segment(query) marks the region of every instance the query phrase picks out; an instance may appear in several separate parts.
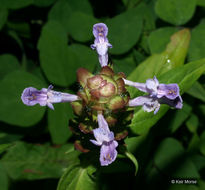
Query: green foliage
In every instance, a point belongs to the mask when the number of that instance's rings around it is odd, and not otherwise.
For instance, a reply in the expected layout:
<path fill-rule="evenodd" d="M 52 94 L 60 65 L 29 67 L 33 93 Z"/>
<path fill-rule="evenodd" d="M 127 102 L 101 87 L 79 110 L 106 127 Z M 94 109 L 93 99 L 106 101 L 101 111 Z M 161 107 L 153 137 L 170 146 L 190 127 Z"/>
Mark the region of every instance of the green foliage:
<path fill-rule="evenodd" d="M 17 58 L 13 56 L 8 54 L 3 54 L 5 55 L 1 55 L 0 58 L 0 79 L 4 79 L 2 78 L 8 74 L 13 71 L 18 70 L 20 69 L 20 65 L 17 59 L 15 59 Z"/>
<path fill-rule="evenodd" d="M 122 189 L 159 189 L 159 184 L 161 189 L 176 190 L 181 189 L 200 190 L 205 189 L 205 134 L 204 130 L 205 114 L 205 36 L 205 27 L 204 0 L 133 0 L 111 1 L 77 0 L 0 0 L 0 126 L 0 190 L 22 190 L 47 189 L 51 190 Z M 26 87 L 33 87 L 39 90 L 53 83 L 55 91 L 68 92 L 74 95 L 81 87 L 76 81 L 76 70 L 82 67 L 87 69 L 95 74 L 99 73 L 100 67 L 97 52 L 89 47 L 94 41 L 92 30 L 92 25 L 99 22 L 106 23 L 108 27 L 108 40 L 113 46 L 109 51 L 109 61 L 116 74 L 123 71 L 129 80 L 143 83 L 149 78 L 156 76 L 161 84 L 178 83 L 183 101 L 183 108 L 179 110 L 172 109 L 162 104 L 157 114 L 144 112 L 141 107 L 128 109 L 134 110 L 133 117 L 128 126 L 121 126 L 121 122 L 109 127 L 112 132 L 121 127 L 127 127 L 128 135 L 125 139 L 118 141 L 118 155 L 116 161 L 108 166 L 100 166 L 99 160 L 100 148 L 93 145 L 89 140 L 94 138 L 93 134 L 87 134 L 83 136 L 78 127 L 80 122 L 85 123 L 92 119 L 95 124 L 96 118 L 89 115 L 85 117 L 86 121 L 79 121 L 73 112 L 69 103 L 54 104 L 55 111 L 38 105 L 32 106 L 25 106 L 21 100 L 21 94 Z M 169 181 L 173 179 L 197 179 L 197 185 L 173 184 Z M 131 99 L 144 94 L 135 88 L 127 87 Z M 73 145 L 82 151 L 90 153 L 81 153 L 75 150 Z M 77 139 L 72 134 L 80 134 Z M 89 112 L 89 108 L 85 107 L 85 111 Z"/>
<path fill-rule="evenodd" d="M 7 19 L 8 14 L 8 10 L 3 6 L 1 6 L 0 11 L 0 31 L 2 29 Z"/>
<path fill-rule="evenodd" d="M 165 21 L 175 25 L 180 25 L 184 24 L 190 20 L 194 13 L 196 4 L 196 0 L 189 0 L 188 4 L 187 1 L 188 0 L 165 0 L 167 1 L 161 0 L 157 0 L 155 8 L 155 10 L 158 16 Z"/>
<path fill-rule="evenodd" d="M 6 175 L 5 170 L 2 164 L 0 164 L 0 182 L 1 190 L 8 190 L 9 184 L 9 182 L 7 174 Z"/>
<path fill-rule="evenodd" d="M 183 178 L 187 179 L 194 178 L 199 178 L 199 174 L 195 166 L 191 160 L 185 157 L 184 152 L 184 150 L 182 146 L 177 140 L 170 138 L 166 138 L 166 139 L 162 141 L 158 148 L 154 157 L 154 161 L 156 165 L 159 169 L 172 177 L 177 178 Z"/>
<path fill-rule="evenodd" d="M 72 134 L 68 127 L 68 122 L 73 116 L 73 114 L 71 106 L 68 104 L 57 104 L 53 106 L 55 106 L 55 110 L 48 110 L 48 127 L 52 140 L 53 143 L 56 144 L 61 144 L 65 143 Z"/>
<path fill-rule="evenodd" d="M 125 53 L 131 49 L 137 42 L 139 39 L 141 33 L 142 25 L 142 18 L 141 14 L 138 14 L 139 10 L 138 8 L 133 8 L 135 9 L 131 9 L 126 12 L 106 21 L 107 26 L 108 24 L 109 30 L 109 40 L 113 47 L 114 48 L 109 51 L 113 54 L 120 54 Z M 126 34 L 130 33 L 129 34 L 129 35 Z"/>
<path fill-rule="evenodd" d="M 189 50 L 188 57 L 189 60 L 192 61 L 200 59 L 204 57 L 205 49 L 204 35 L 205 33 L 205 20 L 202 20 L 199 25 L 198 25 L 192 30 L 191 34 L 192 36 Z M 200 35 L 200 39 L 199 37 Z"/>
<path fill-rule="evenodd" d="M 67 169 L 61 178 L 59 182 L 57 190 L 79 190 L 83 189 L 88 190 L 96 190 L 98 189 L 97 185 L 90 175 L 89 172 L 89 167 L 93 168 L 90 166 L 87 168 L 80 167 L 79 165 L 74 165 L 67 168 Z"/>
<path fill-rule="evenodd" d="M 27 179 L 31 180 L 49 178 L 59 178 L 62 174 L 65 169 L 69 164 L 73 164 L 77 162 L 77 158 L 78 152 L 74 151 L 72 144 L 67 144 L 60 147 L 52 147 L 46 143 L 45 145 L 39 144 L 29 144 L 22 142 L 17 142 L 15 146 L 11 147 L 6 154 L 2 158 L 1 162 L 8 174 L 12 179 Z M 69 153 L 65 154 L 66 150 Z"/>
<path fill-rule="evenodd" d="M 160 28 L 156 30 L 153 31 L 149 36 L 148 41 L 150 50 L 152 54 L 155 53 L 160 53 L 165 49 L 167 44 L 169 43 L 171 35 L 172 35 L 176 32 L 177 32 L 178 29 L 173 27 L 163 27 L 165 28 Z"/>

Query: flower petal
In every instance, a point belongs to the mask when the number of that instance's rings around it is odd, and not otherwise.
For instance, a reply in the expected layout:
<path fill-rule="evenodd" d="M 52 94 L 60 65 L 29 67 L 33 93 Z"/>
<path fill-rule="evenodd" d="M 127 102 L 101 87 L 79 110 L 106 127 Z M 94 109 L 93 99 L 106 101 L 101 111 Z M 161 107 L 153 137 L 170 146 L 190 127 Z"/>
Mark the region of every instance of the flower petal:
<path fill-rule="evenodd" d="M 115 161 L 115 160 L 117 156 L 116 144 L 115 141 L 114 141 L 107 143 L 103 143 L 102 147 L 101 145 L 100 156 L 100 160 L 101 166 L 106 166 L 110 164 L 114 161 Z"/>
<path fill-rule="evenodd" d="M 98 122 L 99 129 L 100 128 L 102 128 L 106 131 L 110 132 L 107 121 L 105 119 L 103 115 L 102 114 L 98 114 L 97 118 Z"/>

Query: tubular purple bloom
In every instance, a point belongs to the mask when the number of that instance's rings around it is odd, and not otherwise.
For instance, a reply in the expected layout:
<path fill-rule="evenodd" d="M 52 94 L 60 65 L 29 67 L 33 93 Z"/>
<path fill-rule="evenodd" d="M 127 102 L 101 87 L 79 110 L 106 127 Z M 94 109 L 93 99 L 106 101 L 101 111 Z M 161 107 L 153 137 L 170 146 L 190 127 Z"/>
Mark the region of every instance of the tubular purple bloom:
<path fill-rule="evenodd" d="M 181 96 L 180 96 L 178 84 L 160 84 L 155 76 L 153 79 L 148 79 L 147 78 L 146 83 L 140 83 L 134 82 L 124 79 L 125 84 L 131 86 L 135 87 L 141 91 L 148 93 L 148 95 L 146 96 L 142 96 L 129 101 L 129 105 L 132 106 L 143 106 L 143 109 L 148 112 L 153 111 L 155 112 L 153 113 L 157 113 L 160 107 L 160 104 L 167 104 L 178 109 L 181 109 L 183 105 Z"/>
<path fill-rule="evenodd" d="M 53 105 L 51 104 L 55 103 L 66 102 L 70 102 L 74 101 L 79 100 L 79 98 L 78 96 L 66 93 L 59 92 L 51 90 L 54 87 L 51 85 L 47 88 L 49 89 L 43 88 L 41 90 L 37 90 L 36 88 L 31 87 L 25 88 L 21 96 L 21 98 L 24 104 L 28 106 L 32 106 L 36 104 L 38 104 L 41 106 L 46 106 L 46 104 L 49 108 L 54 109 Z"/>
<path fill-rule="evenodd" d="M 98 146 L 101 146 L 100 155 L 100 160 L 101 166 L 106 166 L 110 164 L 114 161 L 115 161 L 117 154 L 116 148 L 118 145 L 117 141 L 114 140 L 114 133 L 110 131 L 107 123 L 102 114 L 98 114 L 98 122 L 99 128 L 93 130 L 94 135 L 96 140 L 90 140 L 92 143 Z"/>
<path fill-rule="evenodd" d="M 93 49 L 96 49 L 97 52 L 99 57 L 99 61 L 101 65 L 101 67 L 107 66 L 108 62 L 108 52 L 107 54 L 108 48 L 112 48 L 112 45 L 109 43 L 107 38 L 108 30 L 107 26 L 103 23 L 98 23 L 93 26 L 93 34 L 95 38 L 94 44 L 91 45 L 92 50 Z"/>
<path fill-rule="evenodd" d="M 138 97 L 133 99 L 129 101 L 129 106 L 133 107 L 138 106 L 143 106 L 144 111 L 149 112 L 154 111 L 154 113 L 155 115 L 158 111 L 160 107 L 160 104 L 157 99 L 152 97 L 146 96 L 140 96 Z"/>

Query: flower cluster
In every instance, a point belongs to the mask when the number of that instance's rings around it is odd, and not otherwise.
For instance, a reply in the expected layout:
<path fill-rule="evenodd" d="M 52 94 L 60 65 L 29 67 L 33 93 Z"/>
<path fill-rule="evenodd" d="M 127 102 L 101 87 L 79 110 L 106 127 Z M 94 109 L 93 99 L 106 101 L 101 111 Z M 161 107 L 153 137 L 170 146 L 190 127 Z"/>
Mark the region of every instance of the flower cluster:
<path fill-rule="evenodd" d="M 112 131 L 108 128 L 117 125 L 118 120 L 120 120 L 120 126 L 127 125 L 126 122 L 131 120 L 130 116 L 123 113 L 128 113 L 127 108 L 130 107 L 142 106 L 143 110 L 147 112 L 154 111 L 155 115 L 160 108 L 160 104 L 165 104 L 178 109 L 182 109 L 182 99 L 179 92 L 179 88 L 177 84 L 160 84 L 156 77 L 152 79 L 147 79 L 145 83 L 140 83 L 127 80 L 123 72 L 115 74 L 112 68 L 109 64 L 108 57 L 108 48 L 112 47 L 107 38 L 108 32 L 107 26 L 103 23 L 98 23 L 93 26 L 93 34 L 95 38 L 94 44 L 91 45 L 91 48 L 97 51 L 101 68 L 101 70 L 98 74 L 94 75 L 84 68 L 79 68 L 77 72 L 77 78 L 81 87 L 76 95 L 52 90 L 53 86 L 51 84 L 48 89 L 42 88 L 41 90 L 31 87 L 24 89 L 21 98 L 24 104 L 31 106 L 38 104 L 41 106 L 47 106 L 54 110 L 53 103 L 70 102 L 74 111 L 79 120 L 71 120 L 70 125 L 76 126 L 76 128 L 70 127 L 79 138 L 75 143 L 75 147 L 83 152 L 87 152 L 91 150 L 86 149 L 82 146 L 86 139 L 83 135 L 87 135 L 90 143 L 90 147 L 93 144 L 101 147 L 100 150 L 100 162 L 102 166 L 106 166 L 112 163 L 116 159 L 117 155 L 118 140 L 122 140 L 127 134 L 126 128 L 114 127 Z M 131 99 L 125 85 L 132 86 L 147 94 Z M 93 134 L 96 140 L 92 140 L 91 141 Z M 122 117 L 126 116 L 125 119 Z"/>

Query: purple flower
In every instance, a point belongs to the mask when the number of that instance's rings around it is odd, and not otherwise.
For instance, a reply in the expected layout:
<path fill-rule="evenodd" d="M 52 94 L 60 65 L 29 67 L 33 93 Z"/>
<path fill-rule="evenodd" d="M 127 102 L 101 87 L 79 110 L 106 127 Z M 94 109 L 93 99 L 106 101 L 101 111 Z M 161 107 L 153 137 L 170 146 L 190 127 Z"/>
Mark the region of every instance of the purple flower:
<path fill-rule="evenodd" d="M 112 48 L 112 45 L 109 43 L 107 38 L 108 30 L 107 26 L 103 23 L 98 23 L 93 26 L 93 34 L 95 38 L 94 44 L 91 45 L 92 50 L 93 49 L 96 49 L 99 57 L 99 61 L 101 65 L 101 67 L 107 66 L 108 62 L 108 55 L 107 50 L 108 52 L 108 47 L 111 48 Z"/>
<path fill-rule="evenodd" d="M 32 106 L 36 104 L 38 104 L 41 106 L 46 106 L 46 104 L 49 108 L 54 109 L 53 105 L 51 104 L 55 103 L 66 102 L 70 102 L 75 101 L 79 99 L 78 96 L 66 93 L 59 92 L 51 90 L 54 87 L 51 85 L 47 88 L 49 89 L 43 88 L 41 90 L 37 90 L 36 88 L 31 87 L 25 88 L 21 96 L 21 98 L 24 104 L 28 106 Z"/>
<path fill-rule="evenodd" d="M 135 87 L 141 91 L 148 93 L 148 95 L 146 96 L 141 96 L 137 98 L 133 99 L 129 101 L 129 106 L 143 106 L 143 109 L 148 112 L 152 111 L 156 114 L 160 108 L 160 104 L 167 104 L 178 109 L 181 109 L 183 105 L 182 102 L 183 102 L 181 97 L 179 93 L 179 89 L 178 84 L 160 84 L 155 76 L 153 79 L 149 79 L 144 83 L 140 83 L 134 82 L 124 79 L 125 84 L 131 86 Z"/>
<path fill-rule="evenodd" d="M 116 148 L 118 145 L 117 141 L 114 140 L 114 133 L 110 131 L 107 123 L 102 114 L 98 114 L 98 122 L 99 128 L 93 130 L 94 135 L 96 140 L 90 140 L 92 143 L 98 146 L 101 146 L 100 153 L 100 160 L 101 166 L 106 166 L 110 164 L 114 161 L 115 161 L 117 154 Z"/>

